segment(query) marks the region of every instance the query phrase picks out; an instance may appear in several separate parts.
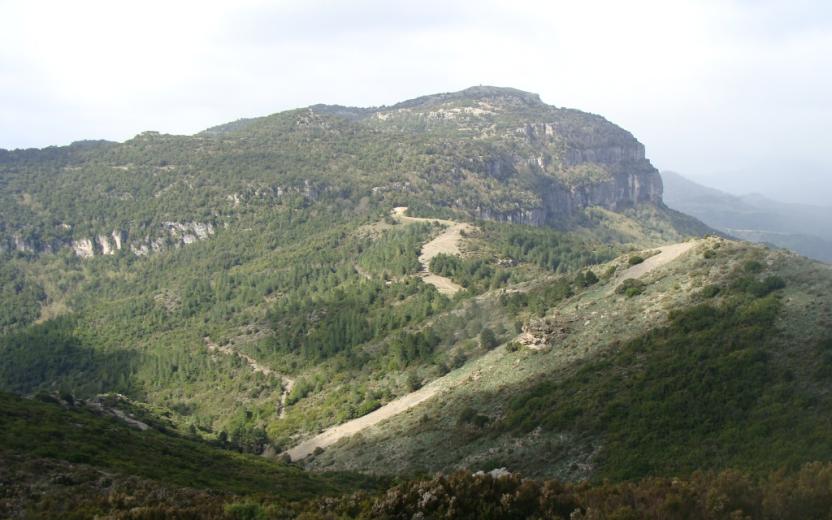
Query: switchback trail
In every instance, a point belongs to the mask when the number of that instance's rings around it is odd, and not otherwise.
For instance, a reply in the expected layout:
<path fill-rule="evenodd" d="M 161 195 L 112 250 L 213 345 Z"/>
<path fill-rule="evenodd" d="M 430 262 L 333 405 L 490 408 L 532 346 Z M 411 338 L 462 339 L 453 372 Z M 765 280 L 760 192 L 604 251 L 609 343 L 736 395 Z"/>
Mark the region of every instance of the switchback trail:
<path fill-rule="evenodd" d="M 285 452 L 295 461 L 302 459 L 313 453 L 316 448 L 326 448 L 341 439 L 355 434 L 384 420 L 399 414 L 433 397 L 439 390 L 442 383 L 440 378 L 418 390 L 397 399 L 368 414 L 328 429 L 318 435 L 299 444 Z M 419 258 L 422 269 L 419 275 L 427 283 L 434 285 L 440 293 L 451 296 L 463 288 L 446 277 L 431 273 L 429 269 L 430 261 L 438 254 L 461 255 L 460 244 L 463 238 L 461 233 L 473 231 L 474 227 L 469 224 L 440 219 L 411 217 L 406 215 L 407 207 L 396 207 L 392 213 L 394 218 L 403 223 L 431 223 L 436 222 L 447 227 L 440 235 L 422 246 Z"/>
<path fill-rule="evenodd" d="M 412 217 L 406 215 L 407 207 L 395 207 L 392 215 L 401 222 L 437 222 L 447 227 L 440 235 L 423 245 L 419 258 L 422 269 L 419 276 L 427 283 L 434 285 L 441 294 L 452 296 L 463 288 L 448 278 L 429 272 L 430 261 L 439 254 L 456 255 L 461 255 L 460 244 L 463 238 L 461 233 L 473 231 L 474 227 L 466 223 L 458 223 L 450 220 Z"/>

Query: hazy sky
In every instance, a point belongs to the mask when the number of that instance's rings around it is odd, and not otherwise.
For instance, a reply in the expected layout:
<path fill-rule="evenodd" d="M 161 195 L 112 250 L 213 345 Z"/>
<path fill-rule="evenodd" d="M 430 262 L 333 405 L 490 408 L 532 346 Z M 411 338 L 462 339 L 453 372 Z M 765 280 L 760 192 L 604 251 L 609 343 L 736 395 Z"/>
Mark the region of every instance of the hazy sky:
<path fill-rule="evenodd" d="M 125 140 L 144 130 L 190 134 L 215 124 L 321 102 L 363 106 L 387 104 L 429 93 L 451 91 L 478 84 L 510 86 L 538 93 L 547 103 L 599 113 L 634 133 L 646 146 L 648 155 L 659 169 L 672 169 L 713 186 L 738 192 L 758 191 L 782 199 L 832 204 L 832 4 L 829 0 L 739 1 L 608 0 L 602 1 L 340 1 L 83 1 L 0 0 L 0 148 L 39 147 L 87 138 Z"/>

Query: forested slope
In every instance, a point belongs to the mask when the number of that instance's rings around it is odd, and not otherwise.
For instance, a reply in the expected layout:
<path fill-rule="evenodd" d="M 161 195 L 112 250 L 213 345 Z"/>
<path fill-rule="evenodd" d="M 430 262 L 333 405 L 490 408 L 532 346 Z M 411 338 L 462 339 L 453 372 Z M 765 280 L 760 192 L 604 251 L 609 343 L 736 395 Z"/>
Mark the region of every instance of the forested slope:
<path fill-rule="evenodd" d="M 585 514 L 598 497 L 666 493 L 668 483 L 651 477 L 689 476 L 685 507 L 696 509 L 713 489 L 694 471 L 707 470 L 755 496 L 783 497 L 765 482 L 796 484 L 776 472 L 832 458 L 829 393 L 832 272 L 793 254 L 718 237 L 700 222 L 663 206 L 661 179 L 634 136 L 596 115 L 546 105 L 535 95 L 514 90 L 480 87 L 371 109 L 320 105 L 214 127 L 195 136 L 140 135 L 124 143 L 86 142 L 40 150 L 0 151 L 0 390 L 5 426 L 2 457 L 35 487 L 33 463 L 59 475 L 93 468 L 84 486 L 110 471 L 142 480 L 147 496 L 175 489 L 191 516 L 290 515 L 284 511 L 395 517 L 450 507 L 442 501 L 414 506 L 412 486 L 440 486 L 446 498 L 483 485 L 522 498 L 527 489 L 538 506 L 484 505 L 459 514 Z M 282 452 L 335 425 L 363 416 L 430 383 L 437 395 L 298 462 L 310 470 L 349 470 L 407 477 L 438 471 L 465 470 L 454 480 L 402 485 L 388 494 L 289 505 L 286 500 L 353 490 L 337 476 L 308 475 L 286 465 Z M 470 476 L 471 471 L 503 468 L 542 478 L 640 481 L 632 487 L 562 487 Z M 456 224 L 455 246 L 423 263 L 462 290 L 442 294 L 429 282 L 420 259 L 424 246 Z M 83 403 L 114 403 L 151 429 L 137 432 Z M 665 265 L 656 254 L 671 243 L 677 252 Z M 204 488 L 223 495 L 198 509 Z M 825 465 L 803 470 L 822 483 Z M 569 496 L 567 505 L 550 498 L 552 488 Z M 756 519 L 770 513 L 738 507 Z M 402 205 L 415 220 L 393 213 Z M 199 477 L 193 463 L 211 469 Z M 89 431 L 109 433 L 87 440 Z"/>

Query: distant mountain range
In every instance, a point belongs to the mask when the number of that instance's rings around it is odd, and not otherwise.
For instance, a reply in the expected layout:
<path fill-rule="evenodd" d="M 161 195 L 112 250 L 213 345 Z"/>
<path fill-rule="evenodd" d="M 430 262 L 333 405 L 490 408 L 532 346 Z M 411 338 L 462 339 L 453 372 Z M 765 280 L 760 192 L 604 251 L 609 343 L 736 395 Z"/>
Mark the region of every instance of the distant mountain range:
<path fill-rule="evenodd" d="M 794 250 L 808 257 L 827 262 L 832 262 L 832 213 L 832 207 L 825 207 L 781 202 L 756 194 L 738 196 L 699 184 L 674 172 L 664 171 L 662 175 L 664 183 L 664 202 L 670 207 L 700 219 L 706 224 L 736 237 L 755 242 L 764 242 Z"/>

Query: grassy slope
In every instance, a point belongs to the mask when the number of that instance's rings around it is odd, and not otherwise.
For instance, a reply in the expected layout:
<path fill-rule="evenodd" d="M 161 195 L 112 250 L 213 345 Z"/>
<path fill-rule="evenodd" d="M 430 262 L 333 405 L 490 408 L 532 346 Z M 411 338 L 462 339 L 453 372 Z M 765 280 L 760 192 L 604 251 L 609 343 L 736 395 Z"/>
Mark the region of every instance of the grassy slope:
<path fill-rule="evenodd" d="M 65 407 L 55 403 L 24 399 L 0 392 L 0 454 L 5 457 L 19 455 L 33 459 L 42 458 L 87 465 L 112 472 L 153 480 L 166 485 L 202 489 L 231 494 L 264 494 L 291 499 L 343 492 L 375 485 L 372 480 L 354 475 L 339 474 L 317 475 L 267 459 L 212 447 L 204 443 L 151 429 L 144 431 L 133 429 L 116 419 L 99 415 L 83 406 Z"/>
<path fill-rule="evenodd" d="M 530 474 L 575 479 L 602 475 L 625 479 L 644 475 L 685 473 L 695 468 L 737 466 L 759 470 L 832 457 L 832 448 L 825 442 L 830 432 L 828 367 L 832 360 L 823 343 L 829 334 L 832 275 L 827 267 L 786 253 L 741 243 L 709 239 L 675 262 L 646 276 L 645 294 L 632 298 L 611 294 L 615 284 L 606 281 L 566 300 L 547 314 L 552 321 L 568 331 L 552 350 L 509 352 L 502 346 L 464 368 L 447 394 L 338 446 L 309 462 L 312 467 L 361 469 L 380 472 L 391 466 L 417 472 L 462 467 L 507 467 Z M 787 286 L 762 299 L 731 284 L 750 275 L 760 280 L 779 275 Z M 718 310 L 706 320 L 696 321 L 696 312 L 670 315 L 672 311 L 692 308 L 705 302 Z M 713 284 L 722 287 L 720 295 L 706 300 L 703 289 Z M 762 272 L 749 274 L 742 270 L 748 261 L 760 262 Z M 703 258 L 719 242 L 715 257 Z"/>

